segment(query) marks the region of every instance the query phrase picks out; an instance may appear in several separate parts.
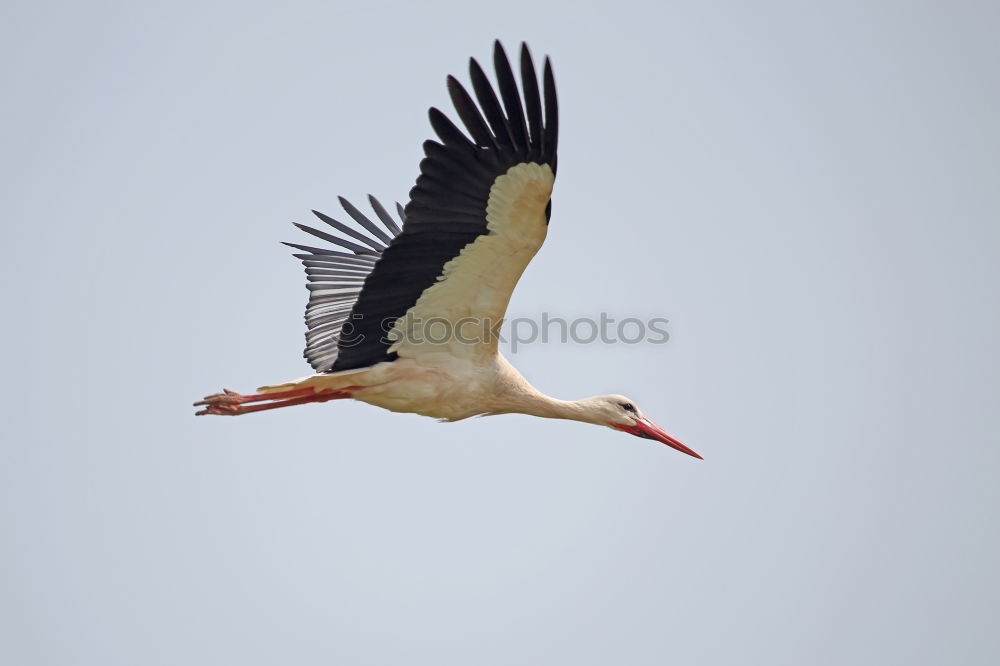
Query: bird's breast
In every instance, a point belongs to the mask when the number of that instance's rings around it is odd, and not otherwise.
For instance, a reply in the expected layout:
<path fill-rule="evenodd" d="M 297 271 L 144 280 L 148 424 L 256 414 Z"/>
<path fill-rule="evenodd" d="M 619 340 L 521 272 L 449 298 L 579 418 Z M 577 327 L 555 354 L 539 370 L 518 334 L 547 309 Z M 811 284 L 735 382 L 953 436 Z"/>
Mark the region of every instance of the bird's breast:
<path fill-rule="evenodd" d="M 483 413 L 493 383 L 491 370 L 487 368 L 475 368 L 466 363 L 460 363 L 450 359 L 422 359 L 418 361 L 400 358 L 387 366 L 380 381 L 353 395 L 355 399 L 395 412 L 414 413 L 438 419 L 459 420 Z"/>

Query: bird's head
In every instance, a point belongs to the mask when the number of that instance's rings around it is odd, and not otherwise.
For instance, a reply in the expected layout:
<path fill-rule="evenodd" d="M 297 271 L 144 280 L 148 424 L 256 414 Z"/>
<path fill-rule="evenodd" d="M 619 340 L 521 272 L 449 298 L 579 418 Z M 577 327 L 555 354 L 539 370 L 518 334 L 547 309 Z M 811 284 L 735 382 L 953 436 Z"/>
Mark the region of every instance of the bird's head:
<path fill-rule="evenodd" d="M 647 439 L 657 440 L 677 450 L 702 460 L 701 455 L 681 442 L 662 428 L 644 416 L 631 399 L 621 395 L 605 395 L 586 399 L 590 422 L 603 425 Z"/>

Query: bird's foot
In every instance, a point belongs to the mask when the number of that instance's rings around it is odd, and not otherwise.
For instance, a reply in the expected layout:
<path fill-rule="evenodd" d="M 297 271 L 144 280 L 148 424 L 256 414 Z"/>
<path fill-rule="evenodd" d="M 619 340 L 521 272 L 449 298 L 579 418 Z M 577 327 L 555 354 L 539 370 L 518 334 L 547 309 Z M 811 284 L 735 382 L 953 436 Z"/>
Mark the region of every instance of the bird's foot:
<path fill-rule="evenodd" d="M 202 400 L 193 405 L 206 407 L 199 411 L 195 415 L 239 415 L 247 413 L 313 402 L 323 402 L 336 399 L 350 398 L 351 394 L 343 390 L 324 389 L 318 392 L 312 387 L 288 391 L 245 395 L 226 389 L 221 393 L 207 396 Z M 259 405 L 245 405 L 249 402 L 270 401 Z M 362 387 L 346 387 L 346 389 L 354 389 Z"/>

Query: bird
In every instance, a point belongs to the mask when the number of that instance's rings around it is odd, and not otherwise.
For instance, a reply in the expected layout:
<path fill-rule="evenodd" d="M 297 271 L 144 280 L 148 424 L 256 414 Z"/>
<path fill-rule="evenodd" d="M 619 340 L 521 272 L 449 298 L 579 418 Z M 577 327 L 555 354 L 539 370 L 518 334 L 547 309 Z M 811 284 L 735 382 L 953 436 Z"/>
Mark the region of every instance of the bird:
<path fill-rule="evenodd" d="M 306 343 L 304 354 L 314 373 L 297 380 L 259 387 L 254 394 L 242 394 L 226 389 L 195 403 L 198 415 L 238 415 L 303 404 L 350 398 L 395 412 L 413 413 L 451 422 L 473 417 L 516 413 L 591 423 L 659 442 L 698 459 L 702 456 L 645 416 L 631 399 L 621 395 L 603 395 L 575 400 L 555 400 L 532 386 L 499 351 L 497 334 L 516 283 L 545 240 L 552 211 L 551 196 L 557 168 L 559 111 L 551 59 L 545 57 L 540 84 L 528 44 L 520 44 L 520 87 L 503 45 L 497 39 L 492 54 L 496 88 L 475 58 L 468 60 L 472 94 L 451 74 L 446 79 L 448 94 L 465 132 L 435 106 L 429 109 L 429 122 L 438 139 L 424 141 L 418 176 L 405 206 L 396 203 L 395 216 L 373 196 L 368 197 L 376 222 L 344 198 L 338 200 L 356 228 L 314 210 L 324 229 L 294 223 L 303 231 L 338 248 L 289 243 L 307 272 Z"/>

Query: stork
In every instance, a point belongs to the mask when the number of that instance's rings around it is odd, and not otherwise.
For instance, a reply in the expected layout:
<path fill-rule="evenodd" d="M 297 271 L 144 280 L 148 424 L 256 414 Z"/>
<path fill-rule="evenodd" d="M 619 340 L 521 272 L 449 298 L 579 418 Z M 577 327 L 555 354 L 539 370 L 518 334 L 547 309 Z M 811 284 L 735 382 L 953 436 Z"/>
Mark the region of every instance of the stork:
<path fill-rule="evenodd" d="M 368 196 L 377 223 L 343 198 L 339 201 L 357 229 L 313 210 L 329 231 L 296 224 L 301 230 L 341 248 L 337 250 L 290 243 L 305 266 L 309 292 L 305 356 L 315 373 L 298 380 L 260 387 L 255 394 L 246 395 L 226 390 L 195 403 L 199 415 L 238 415 L 289 406 L 351 398 L 396 412 L 410 412 L 450 422 L 478 416 L 517 413 L 592 423 L 658 441 L 696 458 L 702 457 L 645 416 L 627 396 L 604 395 L 571 401 L 554 399 L 536 389 L 499 353 L 497 332 L 518 279 L 544 241 L 551 212 L 550 198 L 557 168 L 558 108 L 551 62 L 545 58 L 541 87 L 526 43 L 520 49 L 520 89 L 500 41 L 494 43 L 493 59 L 499 97 L 477 60 L 470 58 L 470 77 L 476 101 L 455 77 L 447 77 L 447 89 L 467 135 L 436 107 L 429 110 L 430 123 L 439 140 L 426 140 L 419 174 L 405 208 L 396 203 L 396 218 L 376 198 Z"/>

